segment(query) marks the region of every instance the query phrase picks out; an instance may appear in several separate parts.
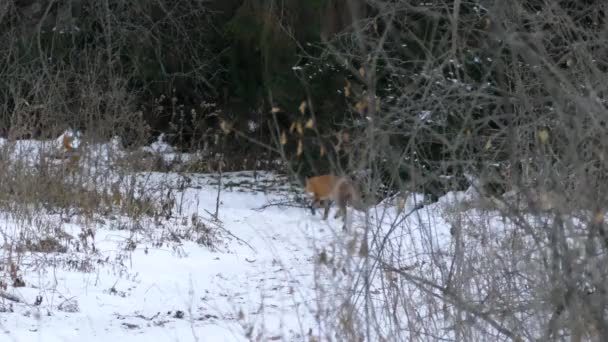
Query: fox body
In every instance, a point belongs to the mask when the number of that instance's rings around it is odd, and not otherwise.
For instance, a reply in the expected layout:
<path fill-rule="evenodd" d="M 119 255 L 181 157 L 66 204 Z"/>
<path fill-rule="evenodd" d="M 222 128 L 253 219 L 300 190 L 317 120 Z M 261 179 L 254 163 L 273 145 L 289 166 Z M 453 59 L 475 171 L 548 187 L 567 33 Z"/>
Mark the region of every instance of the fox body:
<path fill-rule="evenodd" d="M 327 219 L 329 209 L 330 201 L 335 201 L 339 208 L 334 218 L 341 217 L 345 220 L 346 212 L 346 207 L 348 203 L 361 210 L 363 207 L 360 195 L 349 178 L 332 175 L 322 175 L 306 179 L 305 191 L 313 195 L 313 202 L 310 210 L 314 213 L 314 207 L 319 207 L 321 201 L 324 201 L 324 211 L 323 220 Z"/>
<path fill-rule="evenodd" d="M 61 141 L 64 153 L 65 152 L 69 152 L 67 153 L 76 152 L 78 149 L 79 151 L 80 141 L 81 136 L 80 132 L 71 130 L 66 130 L 61 137 Z"/>
<path fill-rule="evenodd" d="M 74 149 L 73 142 L 74 138 L 71 134 L 67 134 L 67 133 L 63 135 L 62 144 L 63 142 L 64 151 L 66 152 L 70 152 L 74 151 Z"/>

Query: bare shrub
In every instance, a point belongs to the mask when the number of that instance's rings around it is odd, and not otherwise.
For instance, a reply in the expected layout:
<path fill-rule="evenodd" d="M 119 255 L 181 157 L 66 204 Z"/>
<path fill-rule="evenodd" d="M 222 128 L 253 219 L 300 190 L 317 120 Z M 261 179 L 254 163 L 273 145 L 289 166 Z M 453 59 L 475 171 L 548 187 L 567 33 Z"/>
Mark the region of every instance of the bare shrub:
<path fill-rule="evenodd" d="M 355 220 L 350 234 L 337 236 L 333 249 L 319 251 L 317 320 L 317 337 L 330 340 L 497 340 L 597 340 L 606 335 L 606 238 L 604 218 L 606 210 L 605 51 L 602 47 L 605 30 L 604 5 L 594 2 L 596 11 L 575 2 L 483 1 L 436 1 L 415 5 L 408 1 L 368 1 L 371 16 L 355 17 L 351 28 L 327 43 L 326 53 L 350 71 L 344 90 L 353 111 L 342 122 L 341 132 L 350 132 L 349 149 L 332 160 L 333 173 L 365 174 L 361 179 L 370 194 L 399 193 L 400 200 L 371 208 Z M 412 192 L 442 199 L 418 210 Z M 318 126 L 318 145 L 331 128 Z"/>

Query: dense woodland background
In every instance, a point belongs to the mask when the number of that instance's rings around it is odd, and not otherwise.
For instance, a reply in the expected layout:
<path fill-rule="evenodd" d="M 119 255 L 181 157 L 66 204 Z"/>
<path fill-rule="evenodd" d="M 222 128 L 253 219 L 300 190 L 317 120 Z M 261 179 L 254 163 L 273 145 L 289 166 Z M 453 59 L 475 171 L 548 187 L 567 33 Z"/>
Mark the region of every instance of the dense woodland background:
<path fill-rule="evenodd" d="M 501 179 L 526 172 L 526 182 L 531 181 L 530 168 L 540 172 L 527 156 L 538 147 L 538 132 L 556 153 L 552 161 L 574 166 L 558 154 L 567 151 L 589 156 L 600 153 L 594 139 L 605 139 L 596 129 L 603 128 L 606 56 L 602 35 L 607 32 L 602 1 L 470 1 L 298 0 L 156 1 L 17 0 L 2 2 L 0 9 L 0 135 L 9 138 L 53 138 L 69 127 L 83 131 L 90 142 L 118 136 L 127 147 L 147 144 L 163 133 L 167 141 L 182 149 L 221 153 L 227 169 L 271 168 L 272 161 L 280 157 L 302 176 L 338 168 L 349 170 L 365 169 L 393 183 L 415 179 L 431 193 L 442 193 L 441 189 L 467 187 L 466 174 Z M 600 172 L 587 167 L 584 172 Z"/>
<path fill-rule="evenodd" d="M 10 138 L 52 138 L 69 127 L 84 130 L 91 139 L 106 139 L 117 134 L 127 145 L 147 143 L 163 132 L 170 142 L 185 149 L 208 148 L 223 121 L 264 145 L 279 141 L 282 132 L 292 132 L 281 140 L 288 154 L 284 155 L 306 174 L 314 163 L 321 169 L 327 150 L 340 160 L 340 149 L 331 148 L 347 138 L 360 136 L 370 122 L 368 103 L 376 103 L 372 111 L 390 112 L 380 126 L 397 154 L 412 155 L 412 141 L 423 165 L 409 165 L 418 169 L 432 168 L 451 173 L 464 166 L 479 169 L 479 163 L 507 161 L 506 140 L 512 139 L 505 127 L 531 130 L 520 134 L 522 144 L 533 144 L 532 134 L 542 127 L 555 129 L 556 110 L 575 114 L 571 104 L 548 98 L 563 89 L 543 88 L 545 77 L 533 69 L 562 73 L 571 81 L 593 72 L 583 68 L 606 69 L 604 45 L 591 42 L 606 29 L 602 1 L 517 1 L 506 4 L 488 0 L 463 1 L 265 0 L 196 1 L 192 0 L 104 1 L 70 0 L 3 0 L 0 9 L 0 134 Z M 268 159 L 276 158 L 263 145 L 244 143 L 242 136 L 227 140 L 220 148 L 237 161 L 252 155 Z M 294 135 L 293 122 L 303 125 L 313 117 L 315 129 Z M 233 160 L 234 167 L 254 168 L 253 159 L 249 166 Z M 297 155 L 299 140 L 307 158 Z M 600 96 L 604 90 L 595 88 L 594 93 L 580 96 Z M 463 165 L 444 165 L 456 157 Z M 396 156 L 383 155 L 375 160 L 392 159 Z M 537 65 L 541 60 L 550 65 Z"/>

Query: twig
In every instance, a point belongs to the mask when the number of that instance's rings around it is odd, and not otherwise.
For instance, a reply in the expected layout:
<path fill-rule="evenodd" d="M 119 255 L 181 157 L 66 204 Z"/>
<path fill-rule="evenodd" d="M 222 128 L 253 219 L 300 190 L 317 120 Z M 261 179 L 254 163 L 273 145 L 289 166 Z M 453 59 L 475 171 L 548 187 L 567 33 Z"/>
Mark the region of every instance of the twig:
<path fill-rule="evenodd" d="M 17 303 L 21 303 L 23 302 L 22 299 L 17 296 L 13 294 L 11 294 L 5 291 L 0 291 L 0 297 Z"/>
<path fill-rule="evenodd" d="M 216 202 L 215 212 L 214 216 L 216 221 L 219 221 L 219 209 L 221 192 L 222 182 L 222 178 L 223 172 L 222 174 L 223 164 L 223 152 L 220 157 L 219 165 L 218 170 L 219 168 L 218 179 L 217 193 Z M 224 150 L 225 143 L 225 139 L 223 137 L 222 139 L 222 150 Z"/>
<path fill-rule="evenodd" d="M 135 317 L 143 319 L 149 321 L 151 321 L 158 317 L 160 314 L 160 312 L 157 312 L 156 314 L 150 317 L 147 317 L 142 314 L 135 315 Z"/>
<path fill-rule="evenodd" d="M 308 206 L 303 204 L 300 204 L 299 201 L 283 201 L 279 202 L 272 202 L 256 208 L 251 209 L 257 211 L 259 211 L 265 210 L 265 209 L 273 206 L 286 207 L 304 208 L 308 208 Z"/>
<path fill-rule="evenodd" d="M 215 225 L 217 228 L 222 230 L 232 237 L 236 239 L 238 241 L 244 244 L 248 247 L 254 252 L 257 253 L 257 250 L 250 244 L 244 240 L 235 235 L 227 229 L 221 225 L 222 222 L 217 218 L 212 219 L 214 220 L 206 220 L 206 221 L 215 223 Z M 214 217 L 213 213 L 209 212 L 208 210 L 204 209 L 211 217 Z"/>
<path fill-rule="evenodd" d="M 377 259 L 385 269 L 396 273 L 404 277 L 420 289 L 430 295 L 450 303 L 486 322 L 498 331 L 513 340 L 519 340 L 519 336 L 512 331 L 493 319 L 489 313 L 483 311 L 483 308 L 469 303 L 464 299 L 459 296 L 448 289 L 421 277 L 405 272 Z M 438 293 L 432 290 L 440 291 Z"/>

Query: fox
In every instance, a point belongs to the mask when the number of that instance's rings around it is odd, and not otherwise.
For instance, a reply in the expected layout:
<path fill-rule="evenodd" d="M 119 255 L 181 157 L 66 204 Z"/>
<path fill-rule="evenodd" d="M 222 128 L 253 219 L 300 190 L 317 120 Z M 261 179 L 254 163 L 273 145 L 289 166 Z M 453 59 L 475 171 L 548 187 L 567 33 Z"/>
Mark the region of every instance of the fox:
<path fill-rule="evenodd" d="M 59 158 L 67 161 L 67 165 L 69 169 L 73 169 L 76 166 L 80 159 L 79 146 L 79 134 L 72 131 L 66 131 L 61 138 L 62 152 Z"/>
<path fill-rule="evenodd" d="M 69 153 L 74 151 L 75 149 L 73 143 L 74 138 L 71 134 L 67 134 L 67 133 L 63 135 L 62 142 L 64 150 L 64 151 Z"/>
<path fill-rule="evenodd" d="M 346 207 L 348 203 L 359 210 L 365 210 L 361 200 L 361 196 L 352 182 L 348 177 L 338 176 L 330 174 L 306 178 L 305 183 L 305 191 L 313 196 L 313 202 L 310 208 L 314 216 L 315 212 L 314 207 L 319 207 L 321 201 L 325 201 L 323 220 L 326 220 L 328 216 L 330 201 L 335 201 L 339 208 L 334 217 L 335 218 L 342 217 L 342 220 L 345 220 L 346 214 Z"/>
<path fill-rule="evenodd" d="M 58 142 L 60 142 L 62 148 L 64 153 L 73 153 L 78 151 L 80 146 L 81 134 L 79 131 L 71 130 L 73 129 L 68 129 L 59 137 Z"/>

